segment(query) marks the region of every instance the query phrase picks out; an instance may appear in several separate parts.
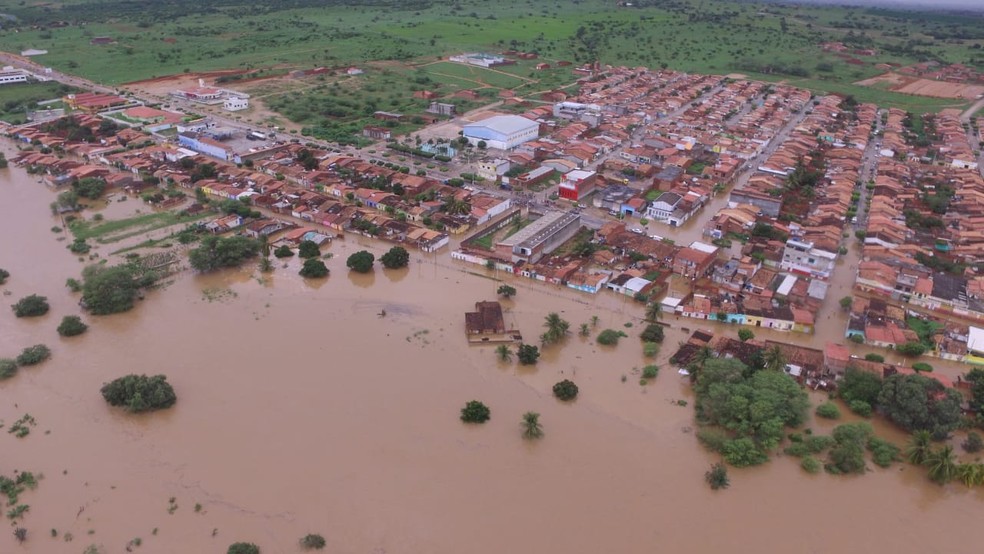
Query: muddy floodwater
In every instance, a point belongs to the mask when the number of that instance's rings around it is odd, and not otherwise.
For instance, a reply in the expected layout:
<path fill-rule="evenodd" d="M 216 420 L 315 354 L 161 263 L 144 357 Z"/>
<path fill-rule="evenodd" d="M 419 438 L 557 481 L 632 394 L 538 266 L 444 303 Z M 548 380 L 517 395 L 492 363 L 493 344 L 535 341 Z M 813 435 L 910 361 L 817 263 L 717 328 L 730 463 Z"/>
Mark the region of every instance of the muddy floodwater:
<path fill-rule="evenodd" d="M 731 488 L 714 493 L 702 478 L 715 457 L 695 441 L 691 388 L 666 362 L 690 321 L 675 321 L 656 363 L 663 369 L 654 383 L 639 385 L 639 370 L 647 361 L 637 338 L 641 306 L 610 294 L 591 295 L 515 280 L 519 295 L 505 303 L 507 320 L 535 341 L 546 313 L 557 310 L 575 329 L 597 314 L 599 328 L 623 329 L 630 335 L 613 349 L 576 336 L 547 349 L 535 368 L 498 362 L 491 346 L 468 347 L 463 334 L 463 315 L 478 300 L 493 299 L 496 284 L 479 267 L 453 265 L 446 253 L 431 258 L 413 252 L 410 269 L 355 276 L 343 267 L 346 255 L 366 246 L 380 255 L 382 246 L 349 238 L 331 245 L 330 278 L 314 284 L 299 278 L 296 257 L 264 279 L 251 268 L 202 277 L 184 271 L 162 290 L 153 291 L 129 313 L 106 317 L 84 316 L 91 328 L 82 336 L 62 340 L 54 330 L 63 315 L 82 313 L 64 283 L 83 267 L 49 228 L 59 223 L 47 210 L 54 194 L 18 168 L 0 172 L 0 266 L 11 272 L 2 297 L 5 306 L 32 292 L 47 296 L 53 309 L 44 317 L 18 321 L 6 306 L 0 312 L 0 356 L 13 356 L 27 344 L 48 343 L 53 359 L 0 383 L 0 419 L 9 424 L 27 412 L 38 422 L 26 438 L 0 432 L 0 474 L 20 469 L 45 474 L 38 488 L 20 496 L 30 508 L 22 523 L 31 534 L 18 546 L 10 530 L 0 532 L 0 552 L 78 553 L 93 543 L 114 554 L 138 536 L 144 553 L 221 553 L 234 541 L 256 542 L 265 554 L 297 552 L 299 537 L 320 532 L 334 553 L 431 553 L 872 552 L 971 552 L 984 509 L 984 495 L 955 484 L 940 488 L 928 482 L 922 469 L 899 465 L 855 478 L 804 474 L 795 459 L 780 457 L 759 468 L 731 471 Z M 135 416 L 108 407 L 98 392 L 104 382 L 130 372 L 167 375 L 179 398 L 172 410 Z M 493 418 L 482 426 L 467 426 L 457 419 L 462 404 L 476 398 L 490 406 Z M 520 415 L 529 410 L 540 412 L 546 437 L 533 443 L 520 438 Z M 567 405 L 552 398 L 551 386 L 562 378 L 574 378 L 582 393 Z M 878 423 L 879 433 L 900 442 L 903 436 Z"/>

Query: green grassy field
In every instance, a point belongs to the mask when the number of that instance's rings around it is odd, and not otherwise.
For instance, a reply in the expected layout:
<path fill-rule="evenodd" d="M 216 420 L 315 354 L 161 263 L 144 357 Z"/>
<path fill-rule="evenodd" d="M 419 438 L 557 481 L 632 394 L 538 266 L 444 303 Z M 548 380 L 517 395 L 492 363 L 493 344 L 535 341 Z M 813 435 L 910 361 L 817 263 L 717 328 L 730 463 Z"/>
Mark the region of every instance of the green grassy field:
<path fill-rule="evenodd" d="M 162 211 L 138 215 L 130 218 L 97 222 L 89 220 L 74 220 L 67 226 L 76 238 L 85 240 L 93 239 L 102 244 L 108 244 L 129 238 L 144 233 L 174 225 L 190 223 L 208 216 L 208 214 L 184 215 L 170 211 Z"/>
<path fill-rule="evenodd" d="M 15 124 L 25 123 L 26 119 L 26 111 L 35 110 L 39 108 L 37 102 L 59 98 L 74 91 L 71 87 L 52 82 L 45 83 L 19 83 L 0 86 L 0 120 Z"/>
<path fill-rule="evenodd" d="M 880 73 L 879 62 L 906 65 L 930 59 L 968 64 L 984 71 L 984 16 L 933 14 L 866 8 L 768 4 L 714 0 L 678 0 L 674 2 L 639 1 L 635 7 L 617 7 L 612 0 L 592 0 L 544 2 L 460 0 L 450 4 L 424 0 L 294 0 L 290 2 L 222 0 L 211 2 L 124 3 L 117 0 L 68 0 L 55 4 L 24 3 L 6 10 L 22 18 L 22 27 L 0 29 L 0 49 L 16 52 L 31 47 L 50 51 L 35 61 L 106 83 L 115 84 L 190 71 L 228 69 L 342 67 L 390 60 L 389 70 L 405 78 L 400 94 L 415 86 L 436 87 L 447 93 L 464 88 L 512 88 L 529 93 L 565 86 L 573 80 L 569 68 L 534 71 L 535 63 L 600 61 L 620 65 L 640 65 L 714 74 L 743 73 L 770 80 L 799 81 L 818 91 L 839 92 L 851 89 L 851 83 Z M 468 51 L 497 52 L 508 49 L 537 52 L 540 58 L 491 71 L 438 61 L 441 56 Z M 949 103 L 891 94 L 874 89 L 864 97 L 904 107 L 937 109 Z M 825 41 L 842 41 L 851 48 L 874 48 L 879 54 L 869 57 L 824 53 L 819 46 Z M 365 108 L 365 101 L 358 107 L 344 107 L 348 115 L 326 122 L 316 116 L 288 118 L 318 124 L 354 122 L 352 111 Z M 366 100 L 389 105 L 393 110 L 413 107 L 384 90 Z M 50 27 L 47 22 L 86 20 L 86 26 Z M 303 92 L 319 98 L 348 102 L 323 90 Z M 112 37 L 113 44 L 91 44 L 94 37 Z M 311 101 L 293 111 L 315 111 Z"/>

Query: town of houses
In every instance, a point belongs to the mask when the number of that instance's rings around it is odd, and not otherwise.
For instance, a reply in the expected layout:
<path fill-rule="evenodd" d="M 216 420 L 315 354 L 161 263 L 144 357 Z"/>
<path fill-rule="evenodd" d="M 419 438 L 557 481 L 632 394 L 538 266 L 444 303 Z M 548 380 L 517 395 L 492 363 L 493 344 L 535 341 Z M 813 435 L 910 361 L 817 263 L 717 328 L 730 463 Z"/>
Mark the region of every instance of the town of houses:
<path fill-rule="evenodd" d="M 461 135 L 483 159 L 456 167 L 483 180 L 473 186 L 383 157 L 344 152 L 299 139 L 249 148 L 234 147 L 222 126 L 109 95 L 89 94 L 73 99 L 75 111 L 63 117 L 4 130 L 27 147 L 13 162 L 31 169 L 56 188 L 82 178 L 103 178 L 111 188 L 140 195 L 164 189 L 188 193 L 167 196 L 157 204 L 201 211 L 200 199 L 241 200 L 258 210 L 260 218 L 217 214 L 202 226 L 212 232 L 239 232 L 293 242 L 315 235 L 326 239 L 355 233 L 433 253 L 450 250 L 451 259 L 589 293 L 623 294 L 642 302 L 659 301 L 663 311 L 683 317 L 812 334 L 821 304 L 840 300 L 827 297 L 835 272 L 850 272 L 855 282 L 845 339 L 893 349 L 910 342 L 924 343 L 927 354 L 984 364 L 984 184 L 978 163 L 980 130 L 947 113 L 921 116 L 834 96 L 821 96 L 790 86 L 642 68 L 580 67 L 577 92 L 549 91 L 532 103 L 513 97 L 504 99 L 511 112 L 463 125 Z M 837 264 L 853 247 L 861 252 L 857 264 Z M 829 345 L 827 354 L 841 360 L 843 346 Z"/>

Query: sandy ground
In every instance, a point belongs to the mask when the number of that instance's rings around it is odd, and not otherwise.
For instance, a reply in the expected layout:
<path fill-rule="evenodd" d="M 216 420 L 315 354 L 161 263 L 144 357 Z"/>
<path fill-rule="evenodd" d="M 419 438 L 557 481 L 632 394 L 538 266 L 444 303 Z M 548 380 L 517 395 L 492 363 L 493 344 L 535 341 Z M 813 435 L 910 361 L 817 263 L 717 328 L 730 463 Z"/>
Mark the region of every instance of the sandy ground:
<path fill-rule="evenodd" d="M 853 83 L 862 86 L 877 86 L 883 83 L 890 84 L 889 90 L 896 92 L 907 94 L 940 98 L 948 98 L 969 100 L 977 98 L 984 93 L 984 86 L 978 85 L 963 84 L 909 77 L 891 72 Z"/>

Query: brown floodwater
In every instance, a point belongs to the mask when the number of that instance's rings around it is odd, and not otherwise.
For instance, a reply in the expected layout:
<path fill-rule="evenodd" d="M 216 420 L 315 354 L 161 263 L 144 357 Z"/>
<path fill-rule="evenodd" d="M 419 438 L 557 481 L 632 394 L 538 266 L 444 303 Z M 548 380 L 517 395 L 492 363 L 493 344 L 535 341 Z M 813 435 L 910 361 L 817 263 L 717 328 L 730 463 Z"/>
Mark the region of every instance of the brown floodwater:
<path fill-rule="evenodd" d="M 300 279 L 296 257 L 265 278 L 247 268 L 204 277 L 183 273 L 162 290 L 153 291 L 129 314 L 86 318 L 91 330 L 78 338 L 60 339 L 54 330 L 63 315 L 81 312 L 63 282 L 83 267 L 49 229 L 58 222 L 47 212 L 53 193 L 17 167 L 0 173 L 0 265 L 11 272 L 5 304 L 31 292 L 48 296 L 53 310 L 44 317 L 22 321 L 0 310 L 0 355 L 11 356 L 27 345 L 42 342 L 52 347 L 53 359 L 0 383 L 0 419 L 8 423 L 29 412 L 38 422 L 25 439 L 0 432 L 0 473 L 21 469 L 45 474 L 39 488 L 20 497 L 32 507 L 22 523 L 31 532 L 27 543 L 18 547 L 10 531 L 0 533 L 0 552 L 77 553 L 92 543 L 122 553 L 128 540 L 142 538 L 138 553 L 221 552 L 234 540 L 257 542 L 265 553 L 297 552 L 297 540 L 310 531 L 325 535 L 330 553 L 654 552 L 782 551 L 793 552 L 967 552 L 982 511 L 983 492 L 930 484 L 921 469 L 900 465 L 859 477 L 809 476 L 785 456 L 752 470 L 731 470 L 732 484 L 727 491 L 711 492 L 702 477 L 716 457 L 699 447 L 693 433 L 692 398 L 688 383 L 665 363 L 692 320 L 675 321 L 657 361 L 663 369 L 656 382 L 641 387 L 637 370 L 647 363 L 637 338 L 641 307 L 609 293 L 592 296 L 517 279 L 518 297 L 507 303 L 507 319 L 533 340 L 547 312 L 558 311 L 575 328 L 597 314 L 600 328 L 636 325 L 615 349 L 574 336 L 546 350 L 537 367 L 498 363 L 491 346 L 468 346 L 463 335 L 463 315 L 477 300 L 494 298 L 495 283 L 474 266 L 453 266 L 446 253 L 433 257 L 414 253 L 410 269 L 359 276 L 346 272 L 344 257 L 365 246 L 381 254 L 377 243 L 351 238 L 331 245 L 330 278 L 317 284 Z M 103 382 L 130 372 L 166 373 L 180 398 L 174 409 L 135 417 L 107 407 L 98 392 Z M 462 404 L 479 398 L 492 408 L 492 420 L 481 426 L 466 426 L 457 419 Z M 520 438 L 519 417 L 529 409 L 541 413 L 546 436 L 534 443 Z M 575 402 L 563 405 L 552 397 L 550 387 L 565 376 L 575 379 L 582 392 Z M 879 432 L 900 441 L 901 435 L 879 423 Z M 179 508 L 167 512 L 172 496 Z"/>

